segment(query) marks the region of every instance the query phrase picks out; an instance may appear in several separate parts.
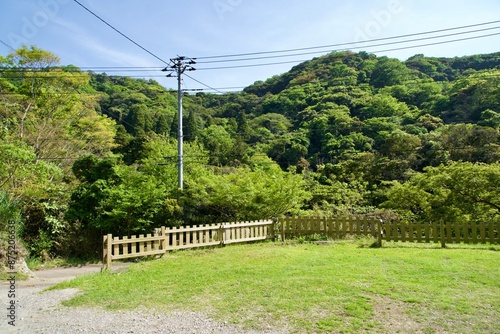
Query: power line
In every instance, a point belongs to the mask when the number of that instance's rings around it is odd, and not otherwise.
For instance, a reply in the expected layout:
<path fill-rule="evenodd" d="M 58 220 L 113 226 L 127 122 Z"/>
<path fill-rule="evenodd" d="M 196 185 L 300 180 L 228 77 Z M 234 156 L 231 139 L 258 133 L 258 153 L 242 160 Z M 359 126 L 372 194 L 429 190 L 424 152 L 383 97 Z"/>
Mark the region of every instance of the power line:
<path fill-rule="evenodd" d="M 345 49 L 359 49 L 390 45 L 405 43 L 420 41 L 425 40 L 435 39 L 460 35 L 486 31 L 492 30 L 500 28 L 500 26 L 495 26 L 497 27 L 492 27 L 474 30 L 443 35 L 412 39 L 401 41 L 377 44 L 365 46 L 358 46 Z M 237 59 L 217 60 L 201 62 L 197 64 L 228 62 L 258 60 L 274 58 L 279 58 L 296 56 L 316 54 L 335 51 L 336 50 L 324 50 L 320 51 L 308 52 L 292 54 L 278 55 L 258 57 Z M 338 45 L 348 45 L 355 44 L 357 43 L 346 43 Z"/>
<path fill-rule="evenodd" d="M 402 38 L 436 33 L 454 30 L 469 28 L 486 25 L 500 23 L 500 20 L 494 21 L 481 23 L 470 25 L 449 28 L 410 34 L 375 39 L 364 41 L 343 43 L 320 46 L 316 46 L 300 48 L 280 50 L 255 52 L 236 54 L 220 55 L 212 56 L 196 57 L 196 59 L 206 59 L 223 58 L 227 58 L 249 56 L 265 54 L 280 53 L 285 53 L 325 48 L 329 48 L 349 45 L 363 43 L 368 43 L 381 41 Z"/>
<path fill-rule="evenodd" d="M 5 46 L 12 50 L 13 51 L 15 51 L 15 49 L 11 46 L 2 40 L 0 40 L 0 44 L 1 43 Z"/>
<path fill-rule="evenodd" d="M 91 14 L 97 18 L 112 29 L 137 46 L 152 56 L 164 63 L 168 65 L 168 62 L 164 61 L 164 60 L 145 48 L 133 40 L 123 33 L 107 22 L 102 18 L 88 8 L 86 7 L 78 1 L 74 0 L 74 2 L 75 2 Z"/>
<path fill-rule="evenodd" d="M 215 88 L 213 88 L 196 79 L 192 77 L 187 74 L 185 74 L 187 77 L 196 82 L 214 91 L 216 91 L 222 94 L 223 94 L 225 93 Z"/>
<path fill-rule="evenodd" d="M 445 44 L 462 41 L 482 38 L 500 35 L 500 33 L 493 33 L 489 34 L 458 39 L 443 41 L 432 43 L 413 45 L 404 47 L 381 50 L 372 51 L 372 53 L 389 52 L 401 50 L 406 49 L 410 49 L 428 46 Z M 243 68 L 254 67 L 267 66 L 297 63 L 308 61 L 307 59 L 300 60 L 280 62 L 265 63 L 242 65 L 228 66 L 214 67 L 202 68 L 198 68 L 198 70 L 215 70 L 226 69 Z M 372 46 L 366 46 L 364 47 L 353 47 L 349 49 L 341 50 L 331 50 L 331 52 L 340 51 L 344 51 L 358 49 L 364 49 Z M 397 43 L 389 43 L 392 44 L 399 44 L 406 43 L 406 41 L 402 41 Z M 381 46 L 380 44 L 376 46 Z"/>

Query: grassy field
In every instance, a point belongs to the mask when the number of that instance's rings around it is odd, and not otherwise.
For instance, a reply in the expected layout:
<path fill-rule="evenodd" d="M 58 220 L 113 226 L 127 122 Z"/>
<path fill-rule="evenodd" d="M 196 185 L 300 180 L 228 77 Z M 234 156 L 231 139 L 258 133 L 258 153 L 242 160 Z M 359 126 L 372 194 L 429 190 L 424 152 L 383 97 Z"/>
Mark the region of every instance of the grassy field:
<path fill-rule="evenodd" d="M 204 312 L 215 319 L 243 325 L 248 328 L 286 328 L 291 332 L 329 333 L 333 332 L 350 333 L 368 332 L 372 333 L 407 332 L 493 333 L 500 331 L 500 247 L 451 246 L 447 249 L 439 249 L 437 245 L 384 244 L 384 248 L 368 248 L 365 241 L 320 244 L 299 243 L 286 245 L 270 243 L 242 245 L 213 249 L 172 253 L 160 260 L 143 262 L 131 266 L 128 271 L 121 273 L 106 273 L 81 277 L 71 282 L 60 284 L 54 288 L 77 287 L 83 293 L 67 302 L 68 306 L 94 306 L 109 309 L 133 309 L 141 305 L 163 311 L 182 309 Z"/>

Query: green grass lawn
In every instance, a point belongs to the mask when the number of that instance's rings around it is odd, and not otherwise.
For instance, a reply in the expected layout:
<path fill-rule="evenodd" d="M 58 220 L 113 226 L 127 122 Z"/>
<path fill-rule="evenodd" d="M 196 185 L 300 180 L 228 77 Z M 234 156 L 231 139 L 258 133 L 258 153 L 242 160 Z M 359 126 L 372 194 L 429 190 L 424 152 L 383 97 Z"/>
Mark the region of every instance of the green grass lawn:
<path fill-rule="evenodd" d="M 413 332 L 492 333 L 500 331 L 500 248 L 455 246 L 447 249 L 438 249 L 436 245 L 392 244 L 385 243 L 384 248 L 367 248 L 363 242 L 338 242 L 324 245 L 306 243 L 285 245 L 271 243 L 238 245 L 214 249 L 172 253 L 160 260 L 137 263 L 124 273 L 105 273 L 81 277 L 54 288 L 77 287 L 83 293 L 67 302 L 68 306 L 82 305 L 102 307 L 108 309 L 134 309 L 141 305 L 161 311 L 180 309 L 204 312 L 218 320 L 222 320 L 252 328 L 287 328 L 292 332 L 340 332 L 344 333 L 375 332 Z"/>

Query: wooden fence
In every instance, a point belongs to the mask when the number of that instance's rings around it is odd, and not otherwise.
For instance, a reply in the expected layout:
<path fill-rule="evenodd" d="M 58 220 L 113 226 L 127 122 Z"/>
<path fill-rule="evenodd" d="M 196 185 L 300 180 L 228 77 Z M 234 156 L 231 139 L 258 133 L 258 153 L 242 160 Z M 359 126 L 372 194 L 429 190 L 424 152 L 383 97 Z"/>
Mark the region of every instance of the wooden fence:
<path fill-rule="evenodd" d="M 478 223 L 474 222 L 464 223 L 430 223 L 386 222 L 376 219 L 349 217 L 321 218 L 314 217 L 288 217 L 279 220 L 282 239 L 318 234 L 333 239 L 341 239 L 348 235 L 361 236 L 371 236 L 377 238 L 380 245 L 383 241 L 394 241 L 423 243 L 438 242 L 444 247 L 446 243 L 481 243 L 500 244 L 500 223 Z"/>
<path fill-rule="evenodd" d="M 478 223 L 474 222 L 464 223 L 400 223 L 382 223 L 383 240 L 392 241 L 427 243 L 431 242 L 440 243 L 444 247 L 446 243 L 452 243 L 483 244 L 487 243 L 494 244 L 500 244 L 500 223 L 486 223 L 482 222 Z"/>
<path fill-rule="evenodd" d="M 235 223 L 226 223 L 210 225 L 170 228 L 162 227 L 152 234 L 127 237 L 114 237 L 110 234 L 103 236 L 103 261 L 104 269 L 110 269 L 112 261 L 115 260 L 154 255 L 162 255 L 169 251 L 192 248 L 213 246 L 264 240 L 274 237 L 274 229 L 275 223 L 271 220 L 258 221 Z"/>
<path fill-rule="evenodd" d="M 274 238 L 276 233 L 280 233 L 282 242 L 287 239 L 313 235 L 317 234 L 332 239 L 340 239 L 350 236 L 370 236 L 376 238 L 381 247 L 383 241 L 393 241 L 427 243 L 433 242 L 440 243 L 444 247 L 446 243 L 481 243 L 500 244 L 500 223 L 447 223 L 443 224 L 433 223 L 398 223 L 387 222 L 374 218 L 362 218 L 352 216 L 348 217 L 323 218 L 319 217 L 288 217 L 280 219 L 276 223 L 270 220 L 185 227 L 170 228 L 162 227 L 153 234 L 125 237 L 114 237 L 110 234 L 103 236 L 103 261 L 105 269 L 110 269 L 113 260 L 164 254 L 169 251 L 192 248 L 214 246 L 263 240 Z"/>
<path fill-rule="evenodd" d="M 348 235 L 363 236 L 372 236 L 378 238 L 380 235 L 380 220 L 373 218 L 368 219 L 350 216 L 346 217 L 323 218 L 317 217 L 287 217 L 279 220 L 282 241 L 288 238 L 292 238 L 317 234 L 332 239 L 341 239 Z"/>

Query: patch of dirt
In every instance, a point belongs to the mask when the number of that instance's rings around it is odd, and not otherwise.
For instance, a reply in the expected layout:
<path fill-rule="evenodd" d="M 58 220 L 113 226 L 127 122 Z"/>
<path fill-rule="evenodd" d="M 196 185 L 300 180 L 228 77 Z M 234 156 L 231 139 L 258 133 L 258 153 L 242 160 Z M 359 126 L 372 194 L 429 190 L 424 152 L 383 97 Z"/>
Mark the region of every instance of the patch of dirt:
<path fill-rule="evenodd" d="M 408 308 L 409 306 L 403 302 L 394 300 L 388 297 L 377 295 L 371 297 L 373 300 L 373 305 L 376 319 L 381 323 L 385 330 L 384 333 L 396 333 L 421 334 L 425 333 L 422 329 L 423 326 L 412 319 L 407 313 Z M 438 328 L 435 332 L 442 333 Z"/>

